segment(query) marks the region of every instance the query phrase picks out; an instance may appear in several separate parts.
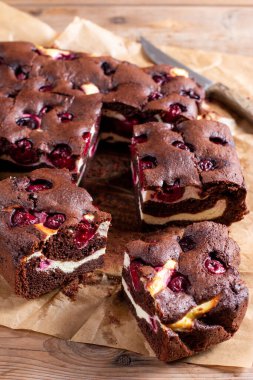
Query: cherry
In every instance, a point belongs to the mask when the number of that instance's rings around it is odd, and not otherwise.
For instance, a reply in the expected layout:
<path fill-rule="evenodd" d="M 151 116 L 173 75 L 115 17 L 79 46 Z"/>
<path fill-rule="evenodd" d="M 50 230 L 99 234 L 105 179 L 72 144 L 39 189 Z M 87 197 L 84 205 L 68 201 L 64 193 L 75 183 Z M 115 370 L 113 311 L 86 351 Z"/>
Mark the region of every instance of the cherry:
<path fill-rule="evenodd" d="M 61 122 L 65 123 L 66 122 L 72 121 L 74 117 L 74 115 L 68 112 L 61 112 L 63 113 L 59 113 L 57 116 L 60 118 Z"/>
<path fill-rule="evenodd" d="M 130 275 L 132 280 L 133 286 L 136 291 L 140 291 L 140 280 L 139 271 L 141 264 L 141 262 L 137 261 L 133 261 L 130 265 Z"/>
<path fill-rule="evenodd" d="M 198 165 L 199 169 L 203 171 L 207 171 L 214 170 L 216 167 L 216 162 L 214 160 L 204 159 L 202 160 L 198 163 Z"/>
<path fill-rule="evenodd" d="M 85 220 L 82 220 L 77 227 L 76 231 L 75 232 L 74 241 L 78 248 L 80 249 L 84 248 L 88 241 L 95 235 L 97 228 L 89 222 Z"/>
<path fill-rule="evenodd" d="M 83 140 L 84 140 L 85 144 L 83 151 L 83 152 L 84 157 L 87 153 L 90 145 L 91 136 L 90 132 L 84 132 L 82 136 Z"/>
<path fill-rule="evenodd" d="M 16 78 L 20 80 L 24 80 L 28 78 L 28 73 L 24 71 L 24 69 L 20 66 L 18 66 L 15 70 L 15 74 Z"/>
<path fill-rule="evenodd" d="M 63 54 L 65 53 L 60 53 L 56 58 L 56 60 L 73 60 L 78 58 L 78 57 L 75 53 Z"/>
<path fill-rule="evenodd" d="M 25 138 L 15 142 L 12 146 L 10 151 L 10 155 L 13 160 L 21 164 L 29 164 L 37 162 L 39 157 L 38 156 L 37 152 L 33 149 L 33 145 L 31 141 Z"/>
<path fill-rule="evenodd" d="M 116 70 L 112 68 L 112 67 L 109 63 L 105 61 L 105 62 L 102 63 L 101 68 L 102 68 L 105 75 L 113 75 L 111 74 L 115 73 Z"/>
<path fill-rule="evenodd" d="M 205 267 L 210 273 L 215 274 L 222 274 L 226 272 L 226 270 L 223 264 L 219 261 L 211 258 L 207 258 L 204 263 Z"/>
<path fill-rule="evenodd" d="M 44 221 L 44 226 L 50 229 L 56 230 L 57 229 L 65 222 L 66 218 L 64 214 L 58 213 L 54 213 L 56 214 L 52 214 L 47 217 L 45 223 Z"/>
<path fill-rule="evenodd" d="M 51 260 L 47 259 L 43 260 L 39 263 L 39 269 L 44 270 L 48 268 L 51 264 Z"/>
<path fill-rule="evenodd" d="M 180 149 L 188 151 L 191 151 L 188 145 L 187 145 L 180 141 L 175 141 L 171 144 L 174 146 Z"/>
<path fill-rule="evenodd" d="M 153 331 L 156 333 L 158 331 L 158 327 L 156 319 L 152 317 L 150 317 L 150 322 L 152 326 Z"/>
<path fill-rule="evenodd" d="M 44 224 L 45 223 L 48 216 L 48 214 L 44 211 L 34 211 L 34 217 L 35 215 L 38 220 L 38 223 Z"/>
<path fill-rule="evenodd" d="M 193 91 L 195 90 L 191 89 L 189 90 L 182 90 L 180 91 L 180 95 L 185 96 L 187 96 L 191 98 L 196 100 L 200 100 L 200 96 L 195 92 Z"/>
<path fill-rule="evenodd" d="M 74 170 L 75 166 L 75 160 L 72 155 L 72 149 L 66 144 L 60 144 L 55 147 L 55 148 L 49 155 L 48 157 L 51 163 L 56 167 L 61 169 L 63 168 L 67 168 L 70 170 Z"/>
<path fill-rule="evenodd" d="M 53 87 L 50 83 L 49 85 L 45 85 L 40 87 L 39 90 L 41 92 L 48 92 L 52 90 L 53 88 Z"/>
<path fill-rule="evenodd" d="M 156 167 L 157 166 L 157 162 L 156 158 L 148 155 L 140 159 L 139 164 L 141 170 L 150 169 L 152 169 Z"/>
<path fill-rule="evenodd" d="M 189 236 L 184 236 L 179 242 L 179 244 L 183 252 L 186 252 L 191 250 L 195 248 L 196 246 L 196 244 L 194 240 Z"/>
<path fill-rule="evenodd" d="M 216 144 L 223 145 L 223 146 L 227 144 L 227 142 L 223 137 L 219 137 L 211 136 L 209 139 L 210 141 Z"/>
<path fill-rule="evenodd" d="M 162 120 L 168 123 L 169 123 L 173 122 L 182 112 L 186 112 L 187 108 L 184 106 L 178 103 L 175 103 L 170 105 L 168 111 L 163 111 L 161 114 Z"/>
<path fill-rule="evenodd" d="M 51 189 L 53 187 L 52 182 L 49 181 L 44 179 L 37 179 L 35 180 L 30 182 L 29 186 L 26 189 L 26 191 L 31 192 L 36 192 L 48 189 Z"/>
<path fill-rule="evenodd" d="M 156 195 L 157 198 L 166 202 L 172 203 L 182 198 L 183 194 L 184 194 L 185 188 L 180 186 L 180 180 L 178 179 L 176 179 L 172 185 L 169 185 L 165 183 L 163 185 L 163 189 L 162 187 L 163 192 L 158 192 Z"/>
<path fill-rule="evenodd" d="M 40 126 L 40 119 L 37 115 L 33 114 L 24 114 L 22 117 L 16 120 L 16 124 L 22 127 L 26 127 L 32 130 L 38 129 Z"/>
<path fill-rule="evenodd" d="M 143 143 L 147 141 L 147 136 L 146 134 L 142 134 L 138 136 L 135 136 L 133 137 L 131 142 L 133 143 L 131 144 Z"/>
<path fill-rule="evenodd" d="M 157 73 L 159 74 L 154 74 L 153 76 L 153 80 L 157 83 L 161 85 L 162 84 L 169 81 L 171 78 L 172 77 L 168 74 L 164 73 Z"/>
<path fill-rule="evenodd" d="M 156 92 L 151 93 L 148 98 L 148 101 L 157 100 L 157 99 L 161 99 L 163 96 L 161 93 L 156 91 Z"/>
<path fill-rule="evenodd" d="M 11 216 L 11 223 L 14 227 L 18 226 L 20 227 L 38 223 L 38 221 L 37 217 L 29 213 L 29 212 L 22 208 L 17 208 L 13 213 Z"/>
<path fill-rule="evenodd" d="M 183 291 L 185 291 L 188 284 L 188 282 L 186 278 L 182 275 L 180 273 L 176 272 L 172 277 L 172 278 L 168 284 L 168 286 L 172 291 L 177 293 Z"/>

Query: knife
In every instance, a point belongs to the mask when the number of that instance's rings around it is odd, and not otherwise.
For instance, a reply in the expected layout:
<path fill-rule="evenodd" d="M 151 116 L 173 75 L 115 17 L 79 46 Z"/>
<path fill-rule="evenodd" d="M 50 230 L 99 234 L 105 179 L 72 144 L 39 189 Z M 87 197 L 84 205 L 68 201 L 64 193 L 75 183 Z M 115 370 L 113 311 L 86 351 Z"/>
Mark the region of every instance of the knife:
<path fill-rule="evenodd" d="M 143 37 L 140 37 L 140 41 L 144 52 L 151 61 L 156 64 L 166 64 L 170 65 L 174 67 L 181 68 L 185 70 L 189 73 L 189 77 L 193 78 L 199 85 L 203 86 L 206 91 L 207 97 L 211 99 L 215 100 L 221 103 L 225 106 L 232 111 L 236 113 L 240 116 L 247 119 L 251 123 L 253 124 L 253 101 L 249 98 L 240 95 L 237 91 L 233 90 L 221 83 L 215 83 L 203 76 L 197 73 L 189 68 L 185 65 L 168 55 L 163 52 Z"/>

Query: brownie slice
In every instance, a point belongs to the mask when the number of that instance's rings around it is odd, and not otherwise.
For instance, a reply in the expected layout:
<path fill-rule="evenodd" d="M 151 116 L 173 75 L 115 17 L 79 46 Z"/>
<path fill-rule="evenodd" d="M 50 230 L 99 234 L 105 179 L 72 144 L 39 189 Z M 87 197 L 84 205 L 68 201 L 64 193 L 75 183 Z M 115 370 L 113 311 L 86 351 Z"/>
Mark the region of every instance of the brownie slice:
<path fill-rule="evenodd" d="M 171 231 L 164 234 L 157 234 L 145 241 L 139 240 L 128 243 L 125 255 L 124 262 L 122 283 L 126 298 L 142 332 L 159 359 L 167 362 L 190 356 L 232 337 L 239 327 L 246 311 L 248 300 L 248 290 L 238 274 L 239 256 L 239 246 L 229 237 L 226 226 L 212 222 L 202 222 L 190 225 L 185 230 Z"/>
<path fill-rule="evenodd" d="M 133 128 L 136 124 L 140 124 L 149 121 L 161 121 L 176 123 L 181 120 L 190 119 L 195 119 L 200 111 L 200 106 L 205 94 L 204 89 L 193 80 L 185 76 L 179 75 L 175 68 L 165 65 L 157 65 L 144 69 L 138 67 L 126 62 L 123 62 L 118 64 L 111 76 L 112 80 L 111 89 L 108 93 L 103 96 L 103 101 L 102 120 L 101 127 L 102 131 L 101 138 L 111 142 L 119 142 L 128 143 L 132 135 Z"/>
<path fill-rule="evenodd" d="M 244 181 L 231 133 L 226 125 L 214 121 L 202 120 L 188 120 L 175 125 L 164 123 L 158 123 L 152 122 L 141 125 L 135 126 L 131 149 L 132 153 L 132 163 L 133 179 L 136 191 L 140 218 L 145 226 L 159 226 L 169 224 L 185 225 L 194 221 L 213 220 L 229 225 L 233 222 L 241 220 L 246 212 L 245 198 L 246 192 Z"/>
<path fill-rule="evenodd" d="M 28 171 L 40 167 L 67 168 L 73 175 L 73 179 L 79 181 L 89 160 L 95 154 L 102 103 L 101 92 L 107 90 L 110 86 L 110 81 L 103 71 L 102 67 L 102 60 L 92 58 L 83 53 L 77 53 L 55 49 L 47 49 L 24 42 L 1 42 L 0 50 L 0 159 L 5 161 L 2 167 L 7 169 L 11 168 Z M 7 168 L 5 163 L 12 164 Z"/>
<path fill-rule="evenodd" d="M 29 299 L 34 298 L 64 285 L 78 276 L 102 266 L 106 247 L 107 234 L 111 219 L 110 214 L 101 211 L 96 207 L 92 205 L 92 199 L 85 189 L 78 187 L 72 183 L 70 173 L 65 169 L 52 169 L 46 168 L 32 171 L 29 176 L 17 177 L 11 177 L 0 182 L 0 272 L 10 284 L 17 294 Z"/>

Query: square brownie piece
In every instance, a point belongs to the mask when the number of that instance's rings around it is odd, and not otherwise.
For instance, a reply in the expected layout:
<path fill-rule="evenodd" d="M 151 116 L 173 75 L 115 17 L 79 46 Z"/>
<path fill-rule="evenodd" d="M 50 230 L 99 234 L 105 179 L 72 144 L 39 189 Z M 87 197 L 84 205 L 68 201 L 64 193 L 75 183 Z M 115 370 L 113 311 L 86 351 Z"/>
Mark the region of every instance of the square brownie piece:
<path fill-rule="evenodd" d="M 105 139 L 109 142 L 117 142 L 128 143 L 132 136 L 133 128 L 136 124 L 140 124 L 149 121 L 161 121 L 175 123 L 181 120 L 197 118 L 201 102 L 203 100 L 205 93 L 204 89 L 193 80 L 182 75 L 178 76 L 176 69 L 166 65 L 157 65 L 144 69 L 138 67 L 126 62 L 119 62 L 111 74 L 111 90 L 103 96 L 103 104 L 101 130 L 102 128 L 101 138 Z"/>
<path fill-rule="evenodd" d="M 6 169 L 6 162 L 10 168 L 27 171 L 40 167 L 67 168 L 73 175 L 73 179 L 79 182 L 86 167 L 96 148 L 102 103 L 101 92 L 110 87 L 110 81 L 103 71 L 100 60 L 91 58 L 85 54 L 53 49 L 47 49 L 23 42 L 1 42 L 0 49 L 0 158 L 5 163 L 1 166 Z"/>
<path fill-rule="evenodd" d="M 34 298 L 64 285 L 78 276 L 102 266 L 106 247 L 107 234 L 111 219 L 110 214 L 101 211 L 96 207 L 92 205 L 92 199 L 85 189 L 78 187 L 72 183 L 70 173 L 65 169 L 46 169 L 37 169 L 24 177 L 11 177 L 0 182 L 0 272 L 9 283 L 17 294 L 29 299 Z"/>
<path fill-rule="evenodd" d="M 141 240 L 133 241 L 127 244 L 127 250 L 125 254 L 122 281 L 124 292 L 131 310 L 136 319 L 143 334 L 159 359 L 167 362 L 190 356 L 232 337 L 239 327 L 246 311 L 248 300 L 248 291 L 238 272 L 239 260 L 239 246 L 229 237 L 226 226 L 211 222 L 200 222 L 189 226 L 184 230 L 180 229 L 161 234 L 154 235 L 145 241 Z"/>
<path fill-rule="evenodd" d="M 243 176 L 231 133 L 226 125 L 213 121 L 208 121 L 202 120 L 185 121 L 176 125 L 152 122 L 135 126 L 134 135 L 131 146 L 133 179 L 136 191 L 139 212 L 141 221 L 147 226 L 163 226 L 169 224 L 185 225 L 195 221 L 214 220 L 228 225 L 243 218 L 246 211 L 245 199 L 246 191 Z"/>

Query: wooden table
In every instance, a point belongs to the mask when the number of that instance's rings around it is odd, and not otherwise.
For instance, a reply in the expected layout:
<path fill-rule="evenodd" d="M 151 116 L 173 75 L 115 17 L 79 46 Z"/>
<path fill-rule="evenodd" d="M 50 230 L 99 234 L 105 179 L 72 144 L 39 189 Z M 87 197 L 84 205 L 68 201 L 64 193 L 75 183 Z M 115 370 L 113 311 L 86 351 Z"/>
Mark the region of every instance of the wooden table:
<path fill-rule="evenodd" d="M 91 0 L 87 1 L 77 0 L 72 1 L 56 0 L 8 0 L 7 3 L 38 17 L 60 31 L 76 16 L 85 17 L 124 36 L 135 38 L 142 34 L 158 44 L 169 44 L 184 47 L 199 48 L 253 56 L 253 0 L 247 0 L 141 0 L 115 0 L 105 1 Z M 241 369 L 229 367 L 207 367 L 185 364 L 180 362 L 166 365 L 154 359 L 119 350 L 70 342 L 35 333 L 24 331 L 15 331 L 0 326 L 0 378 L 16 380 L 44 379 L 87 379 L 91 380 L 102 379 L 208 379 L 253 379 L 253 369 Z M 163 23 L 165 19 L 170 21 Z"/>

